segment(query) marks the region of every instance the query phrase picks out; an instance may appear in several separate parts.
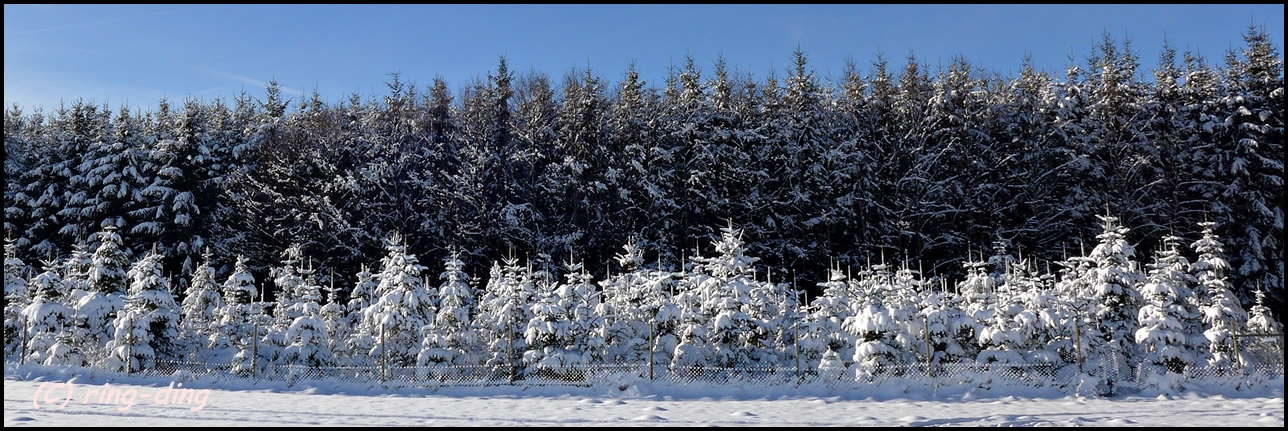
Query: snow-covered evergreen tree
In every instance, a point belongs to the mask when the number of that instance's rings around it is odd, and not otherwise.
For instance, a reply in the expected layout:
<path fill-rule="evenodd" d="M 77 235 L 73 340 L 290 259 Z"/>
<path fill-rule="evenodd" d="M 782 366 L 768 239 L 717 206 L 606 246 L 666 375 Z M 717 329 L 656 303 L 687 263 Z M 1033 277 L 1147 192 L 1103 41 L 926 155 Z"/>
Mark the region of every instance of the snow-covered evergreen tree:
<path fill-rule="evenodd" d="M 643 290 L 636 286 L 644 284 L 644 274 L 639 269 L 639 254 L 632 240 L 625 245 L 626 251 L 616 257 L 624 270 L 621 274 L 614 274 L 599 282 L 601 300 L 593 311 L 593 332 L 598 340 L 602 340 L 601 345 L 590 346 L 594 354 L 611 362 L 635 361 L 647 351 L 647 342 L 638 336 L 640 326 L 650 324 L 651 317 L 636 316 L 634 312 L 639 300 L 633 296 Z"/>
<path fill-rule="evenodd" d="M 422 349 L 418 357 L 418 364 L 476 365 L 482 359 L 478 353 L 481 348 L 477 334 L 471 324 L 475 311 L 475 296 L 469 284 L 470 277 L 463 270 L 463 265 L 458 251 L 453 251 L 444 261 L 444 270 L 439 276 L 443 281 L 438 290 L 439 309 L 422 343 Z"/>
<path fill-rule="evenodd" d="M 215 272 L 211 265 L 211 255 L 208 250 L 203 256 L 203 261 L 193 272 L 190 283 L 181 304 L 183 329 L 185 338 L 193 342 L 193 347 L 199 350 L 211 347 L 211 337 L 218 331 L 217 312 L 226 306 L 222 297 L 219 292 L 220 287 L 215 280 Z"/>
<path fill-rule="evenodd" d="M 1280 333 L 1282 325 L 1273 318 L 1272 310 L 1264 304 L 1265 294 L 1260 288 L 1255 292 L 1256 302 L 1249 312 L 1249 316 L 1246 328 L 1250 333 L 1269 334 Z"/>
<path fill-rule="evenodd" d="M 238 372 L 248 372 L 253 365 L 249 360 L 252 350 L 257 350 L 255 344 L 259 338 L 253 334 L 264 331 L 256 329 L 257 323 L 251 320 L 260 313 L 260 306 L 253 301 L 259 296 L 254 279 L 246 265 L 244 257 L 239 255 L 235 263 L 233 272 L 223 284 L 223 297 L 225 304 L 216 314 L 219 330 L 211 344 L 217 359 L 233 361 Z"/>
<path fill-rule="evenodd" d="M 61 267 L 64 283 L 64 293 L 70 304 L 74 304 L 94 290 L 89 280 L 90 273 L 95 269 L 92 256 L 84 242 L 79 242 L 74 245 L 70 256 L 61 263 Z"/>
<path fill-rule="evenodd" d="M 106 336 L 110 336 L 110 329 L 107 334 L 101 334 L 102 328 L 91 328 L 84 317 L 77 313 L 77 305 L 91 295 L 94 290 L 89 280 L 90 274 L 95 268 L 92 256 L 85 241 L 78 241 L 73 247 L 71 254 L 58 266 L 62 276 L 62 291 L 61 295 L 65 304 L 73 310 L 68 322 L 69 326 L 68 330 L 58 335 L 60 348 L 70 350 L 100 352 Z"/>
<path fill-rule="evenodd" d="M 181 357 L 186 346 L 180 332 L 179 309 L 170 291 L 170 281 L 164 277 L 163 255 L 153 252 L 134 264 L 129 271 L 130 287 L 125 300 L 126 305 L 116 321 L 114 338 L 106 345 L 111 354 L 107 359 L 107 366 L 120 369 L 133 370 L 153 368 L 158 360 L 174 360 Z"/>
<path fill-rule="evenodd" d="M 48 116 L 48 127 L 44 129 L 45 135 L 32 146 L 41 150 L 33 152 L 34 162 L 28 170 L 22 173 L 18 185 L 20 189 L 14 196 L 16 201 L 11 208 L 6 200 L 6 224 L 12 214 L 27 222 L 18 227 L 21 231 L 19 245 L 30 253 L 30 257 L 53 257 L 68 245 L 66 239 L 78 239 L 76 226 L 57 214 L 70 204 L 71 199 L 80 197 L 70 183 L 80 156 L 85 152 L 95 125 L 97 106 L 79 100 L 68 107 L 61 105 Z M 61 230 L 69 226 L 73 229 Z"/>
<path fill-rule="evenodd" d="M 424 286 L 421 274 L 426 268 L 419 264 L 416 256 L 407 252 L 402 236 L 395 233 L 386 244 L 387 255 L 382 259 L 381 271 L 378 276 L 379 283 L 375 290 L 377 296 L 372 304 L 363 311 L 363 318 L 357 332 L 376 341 L 368 353 L 372 358 L 388 357 L 387 365 L 414 365 L 421 349 L 422 327 L 431 323 L 437 308 L 434 300 L 437 295 L 436 289 Z"/>
<path fill-rule="evenodd" d="M 1088 257 L 1096 263 L 1096 268 L 1088 272 L 1089 281 L 1096 303 L 1095 315 L 1098 319 L 1098 335 L 1091 347 L 1090 355 L 1123 366 L 1130 366 L 1139 362 L 1139 347 L 1133 342 L 1138 323 L 1137 316 L 1141 303 L 1139 287 L 1144 281 L 1134 257 L 1134 249 L 1125 239 L 1128 228 L 1117 225 L 1117 218 L 1112 216 L 1098 216 L 1104 223 L 1103 232 L 1096 237 L 1100 241 Z"/>
<path fill-rule="evenodd" d="M 847 366 L 838 353 L 832 350 L 826 350 L 820 359 L 817 370 L 820 380 L 828 382 L 832 382 L 840 380 L 846 377 Z"/>
<path fill-rule="evenodd" d="M 281 256 L 282 266 L 272 268 L 269 273 L 275 287 L 272 303 L 259 304 L 267 310 L 271 310 L 271 317 L 263 327 L 265 335 L 260 339 L 264 342 L 259 345 L 259 351 L 270 364 L 289 364 L 285 348 L 294 341 L 288 339 L 287 333 L 297 319 L 304 315 L 304 301 L 299 295 L 310 288 L 304 277 L 311 277 L 311 269 L 305 267 L 302 247 L 297 243 L 293 243 L 284 250 Z M 318 286 L 310 286 L 316 290 Z"/>
<path fill-rule="evenodd" d="M 1026 286 L 1017 298 L 1022 310 L 1017 316 L 1020 320 L 1027 343 L 1023 350 L 1027 363 L 1060 365 L 1064 363 L 1060 350 L 1071 347 L 1067 334 L 1067 324 L 1070 318 L 1055 286 L 1053 274 L 1044 274 L 1037 277 L 1030 273 L 1024 281 Z"/>
<path fill-rule="evenodd" d="M 379 280 L 377 275 L 369 271 L 365 264 L 361 268 L 356 277 L 357 280 L 349 296 L 349 301 L 346 306 L 350 313 L 359 313 L 374 302 L 375 289 L 379 284 Z"/>
<path fill-rule="evenodd" d="M 526 323 L 532 320 L 531 306 L 535 295 L 533 282 L 526 267 L 520 265 L 516 258 L 506 258 L 504 267 L 494 262 L 480 302 L 475 324 L 481 336 L 481 341 L 487 348 L 485 364 L 507 373 L 522 363 L 522 353 L 528 349 L 524 333 Z"/>
<path fill-rule="evenodd" d="M 790 284 L 774 282 L 772 278 L 772 270 L 768 270 L 765 281 L 756 280 L 757 271 L 753 271 L 752 281 L 756 283 L 750 295 L 751 302 L 748 308 L 748 312 L 751 318 L 758 322 L 765 336 L 761 341 L 761 348 L 754 355 L 755 366 L 774 367 L 787 363 L 794 364 L 797 353 L 796 349 L 799 323 L 803 316 L 800 300 Z"/>
<path fill-rule="evenodd" d="M 675 304 L 674 295 L 676 282 L 674 273 L 663 268 L 659 262 L 657 269 L 645 272 L 648 276 L 645 286 L 646 298 L 645 313 L 654 313 L 653 340 L 651 351 L 653 355 L 652 362 L 656 364 L 668 364 L 672 362 L 671 354 L 676 351 L 679 342 L 678 329 L 681 313 L 679 307 Z"/>
<path fill-rule="evenodd" d="M 229 277 L 223 284 L 223 298 L 226 304 L 249 304 L 254 302 L 260 296 L 253 277 L 248 268 L 244 256 L 239 255 L 235 264 L 233 273 Z"/>
<path fill-rule="evenodd" d="M 1000 238 L 993 242 L 993 255 L 989 256 L 987 263 L 989 270 L 988 274 L 993 280 L 993 285 L 999 293 L 1005 294 L 1005 286 L 1013 274 L 1014 267 L 1018 262 L 1017 258 L 1008 251 L 1009 246 L 1009 242 Z M 1003 298 L 1002 302 L 1009 299 Z"/>
<path fill-rule="evenodd" d="M 322 301 L 321 288 L 316 283 L 312 268 L 307 268 L 302 279 L 296 286 L 292 296 L 296 301 L 291 315 L 297 315 L 283 333 L 283 342 L 282 357 L 284 363 L 314 367 L 329 366 L 335 364 L 335 358 L 331 348 L 330 336 L 322 311 Z"/>
<path fill-rule="evenodd" d="M 363 319 L 363 313 L 374 301 L 376 288 L 380 283 L 377 275 L 370 272 L 364 263 L 356 276 L 356 280 L 349 296 L 349 301 L 345 306 L 348 325 L 351 329 L 351 334 L 345 339 L 346 349 L 351 354 L 351 360 L 360 363 L 367 363 L 368 353 L 378 340 L 357 330 Z"/>
<path fill-rule="evenodd" d="M 52 349 L 57 343 L 59 334 L 67 331 L 73 311 L 63 304 L 63 280 L 54 262 L 46 261 L 44 271 L 31 280 L 30 291 L 32 296 L 29 304 L 22 309 L 22 323 L 25 327 L 25 332 L 22 336 L 27 338 L 26 350 L 27 360 L 36 363 L 44 363 L 52 359 L 50 355 Z"/>
<path fill-rule="evenodd" d="M 43 363 L 47 365 L 70 365 L 81 366 L 87 363 L 84 351 L 87 347 L 83 341 L 82 336 L 84 332 L 81 328 L 76 327 L 77 319 L 74 309 L 68 308 L 69 314 L 63 320 L 63 327 L 53 336 L 53 344 L 49 346 L 44 355 Z M 65 275 L 62 281 L 62 291 L 57 295 L 61 298 L 60 302 L 64 305 L 75 303 L 76 298 L 82 297 L 87 293 L 83 290 L 70 287 L 84 284 L 84 265 L 78 271 L 70 269 L 75 259 L 89 256 L 81 249 L 80 257 L 75 255 L 67 261 L 63 262 L 61 270 L 66 274 L 72 274 L 74 278 L 70 280 Z M 97 352 L 98 346 L 87 346 Z"/>
<path fill-rule="evenodd" d="M 671 298 L 675 288 L 675 280 L 672 273 L 663 269 L 659 261 L 653 269 L 643 267 L 643 251 L 633 237 L 615 258 L 624 271 L 600 282 L 602 299 L 595 307 L 591 352 L 605 352 L 594 360 L 612 363 L 641 363 L 668 364 L 679 341 L 675 335 L 680 313 Z M 595 342 L 603 342 L 603 347 L 594 346 Z"/>
<path fill-rule="evenodd" d="M 570 329 L 574 341 L 566 347 L 571 351 L 579 353 L 583 358 L 583 362 L 594 360 L 602 361 L 603 357 L 596 353 L 604 351 L 593 347 L 607 344 L 603 340 L 597 337 L 593 330 L 593 324 L 596 317 L 595 311 L 603 300 L 603 294 L 596 287 L 593 275 L 586 271 L 584 261 L 579 268 L 566 265 L 565 282 L 557 287 L 556 291 L 569 313 Z"/>
<path fill-rule="evenodd" d="M 803 369 L 815 369 L 826 353 L 831 351 L 843 358 L 847 357 L 852 358 L 855 340 L 853 335 L 842 329 L 842 323 L 852 316 L 848 278 L 845 273 L 838 268 L 831 268 L 829 281 L 817 284 L 823 289 L 822 295 L 809 302 L 804 313 L 803 321 L 799 323 L 799 338 L 800 358 Z"/>
<path fill-rule="evenodd" d="M 282 351 L 278 335 L 274 330 L 275 321 L 266 303 L 262 302 L 254 302 L 236 307 L 245 313 L 242 316 L 242 323 L 238 325 L 241 336 L 238 342 L 232 344 L 236 349 L 230 349 L 232 366 L 230 371 L 242 375 L 254 375 L 261 373 L 273 363 L 280 363 Z"/>
<path fill-rule="evenodd" d="M 676 343 L 670 354 L 670 366 L 676 370 L 706 366 L 712 350 L 709 342 L 707 325 L 712 316 L 708 315 L 704 309 L 704 295 L 695 282 L 694 274 L 688 270 L 688 264 L 676 275 L 676 293 L 673 298 L 677 313 L 675 332 Z"/>
<path fill-rule="evenodd" d="M 1276 321 L 1272 314 L 1272 310 L 1264 304 L 1265 294 L 1261 288 L 1255 291 L 1256 303 L 1250 308 L 1246 329 L 1249 334 L 1282 334 L 1282 324 Z M 1282 344 L 1277 343 L 1274 338 L 1261 336 L 1262 337 L 1253 337 L 1241 338 L 1240 348 L 1247 352 L 1252 353 L 1254 357 L 1261 356 L 1263 363 L 1273 364 L 1276 359 L 1282 360 L 1282 356 L 1275 356 L 1282 347 Z"/>
<path fill-rule="evenodd" d="M 864 300 L 860 302 L 855 314 L 843 322 L 843 328 L 854 336 L 856 345 L 853 360 L 860 367 L 860 372 L 865 374 L 880 373 L 890 366 L 900 364 L 903 354 L 895 337 L 900 333 L 900 329 L 892 318 L 892 312 L 885 302 L 893 289 L 891 275 L 887 264 L 881 263 L 870 267 L 861 273 L 860 284 Z"/>
<path fill-rule="evenodd" d="M 1035 315 L 1024 307 L 1023 300 L 1024 295 L 1035 288 L 1025 278 L 1019 262 L 1008 255 L 998 258 L 992 261 L 998 262 L 1002 272 L 995 274 L 994 278 L 997 282 L 997 294 L 990 307 L 982 311 L 981 326 L 977 341 L 983 349 L 976 360 L 982 363 L 1000 362 L 1009 363 L 1020 363 L 1024 361 L 1023 355 L 1029 350 Z"/>
<path fill-rule="evenodd" d="M 981 348 L 980 337 L 983 331 L 983 324 L 991 318 L 993 310 L 997 302 L 996 286 L 995 279 L 987 274 L 987 263 L 983 261 L 974 261 L 969 258 L 962 264 L 966 274 L 966 279 L 957 285 L 957 291 L 958 303 L 961 311 L 954 325 L 956 329 L 955 335 L 960 342 L 964 350 L 963 355 L 970 358 L 976 358 Z"/>
<path fill-rule="evenodd" d="M 4 310 L 4 353 L 7 357 L 21 347 L 21 341 L 18 337 L 26 335 L 22 334 L 23 328 L 22 310 L 30 303 L 28 296 L 28 283 L 23 274 L 26 266 L 22 260 L 16 257 L 14 240 L 7 238 L 5 244 L 4 280 L 5 288 L 3 300 Z"/>
<path fill-rule="evenodd" d="M 923 362 L 924 355 L 926 342 L 925 321 L 919 317 L 924 298 L 925 282 L 920 276 L 919 271 L 913 270 L 906 260 L 903 266 L 893 274 L 891 287 L 886 301 L 896 332 L 893 337 L 899 351 L 899 363 L 904 364 Z"/>
<path fill-rule="evenodd" d="M 27 218 L 23 207 L 27 203 L 18 198 L 21 192 L 23 173 L 32 169 L 31 164 L 35 158 L 30 149 L 33 118 L 24 114 L 22 108 L 16 105 L 4 110 L 3 128 L 4 150 L 4 176 L 5 184 L 3 205 L 4 215 L 3 226 L 7 243 L 18 241 L 13 236 L 19 225 L 25 225 Z"/>
<path fill-rule="evenodd" d="M 1061 337 L 1057 342 L 1057 350 L 1066 362 L 1085 364 L 1094 341 L 1099 335 L 1099 328 L 1095 323 L 1096 298 L 1092 291 L 1092 277 L 1088 275 L 1096 268 L 1096 263 L 1084 255 L 1066 257 L 1057 263 L 1061 268 L 1059 278 L 1055 285 L 1056 294 L 1059 300 L 1059 309 L 1065 319 L 1059 330 Z"/>
<path fill-rule="evenodd" d="M 1146 351 L 1145 362 L 1162 367 L 1172 374 L 1182 374 L 1184 369 L 1195 362 L 1195 358 L 1189 348 L 1185 332 L 1184 322 L 1198 319 L 1189 305 L 1192 292 L 1190 287 L 1195 279 L 1188 274 L 1190 264 L 1177 248 L 1179 238 L 1170 235 L 1164 238 L 1164 248 L 1155 254 L 1155 262 L 1149 265 L 1148 281 L 1141 287 L 1141 293 L 1146 302 L 1139 311 L 1140 328 L 1136 331 L 1135 340 Z"/>
<path fill-rule="evenodd" d="M 1234 345 L 1231 330 L 1238 331 L 1247 320 L 1247 314 L 1234 294 L 1226 275 L 1229 265 L 1223 256 L 1224 246 L 1214 229 L 1217 223 L 1211 222 L 1204 222 L 1199 225 L 1203 228 L 1203 237 L 1191 245 L 1199 257 L 1190 267 L 1198 281 L 1197 287 L 1200 297 L 1200 310 L 1205 327 L 1204 335 L 1209 343 L 1209 364 L 1220 366 L 1231 365 L 1234 360 Z"/>
<path fill-rule="evenodd" d="M 334 286 L 335 277 L 331 277 L 331 285 L 326 290 L 326 303 L 319 311 L 327 337 L 327 349 L 329 349 L 336 364 L 345 365 L 350 361 L 351 352 L 348 344 L 353 329 L 344 305 L 339 302 L 339 288 Z"/>
<path fill-rule="evenodd" d="M 7 307 L 11 298 L 21 298 L 27 296 L 27 281 L 24 276 L 26 265 L 23 260 L 17 257 L 14 240 L 10 238 L 6 238 L 5 245 L 4 280 L 5 286 L 5 303 Z"/>
<path fill-rule="evenodd" d="M 298 297 L 299 293 L 305 289 L 303 253 L 301 246 L 297 243 L 286 248 L 282 255 L 282 265 L 271 270 L 269 275 L 272 279 L 276 288 L 274 295 L 273 315 L 278 324 L 283 329 L 292 324 L 295 319 L 302 316 L 301 303 L 303 299 Z"/>
<path fill-rule="evenodd" d="M 1243 34 L 1245 46 L 1237 51 L 1229 49 L 1225 56 L 1224 90 L 1218 99 L 1220 116 L 1214 120 L 1223 125 L 1225 134 L 1209 142 L 1220 151 L 1210 162 L 1215 169 L 1214 188 L 1221 195 L 1212 207 L 1220 212 L 1225 241 L 1229 248 L 1225 253 L 1230 266 L 1228 277 L 1241 286 L 1234 292 L 1235 298 L 1249 299 L 1254 281 L 1269 286 L 1283 286 L 1285 282 L 1284 265 L 1284 209 L 1283 205 L 1284 175 L 1284 71 L 1283 56 L 1274 42 L 1274 35 L 1261 26 L 1250 25 Z M 1272 289 L 1267 295 L 1283 302 L 1283 289 Z"/>
<path fill-rule="evenodd" d="M 928 335 L 930 346 L 931 363 L 944 363 L 957 362 L 965 357 L 966 351 L 962 346 L 962 342 L 956 335 L 964 330 L 957 325 L 961 320 L 957 297 L 945 289 L 933 289 L 925 295 L 920 307 L 919 316 L 925 323 L 922 331 L 928 331 Z"/>
<path fill-rule="evenodd" d="M 591 277 L 584 272 L 582 264 L 567 263 L 565 267 L 565 282 L 557 285 L 544 286 L 548 290 L 538 290 L 530 307 L 532 318 L 525 324 L 524 339 L 528 348 L 523 354 L 523 363 L 529 365 L 528 372 L 560 376 L 590 362 L 592 357 L 601 356 L 598 352 L 589 351 L 591 345 L 602 345 L 603 343 L 592 343 L 591 339 L 599 334 L 592 334 L 591 327 L 592 312 L 599 301 L 599 296 L 593 287 Z"/>
<path fill-rule="evenodd" d="M 698 269 L 692 275 L 692 283 L 702 297 L 702 312 L 710 317 L 706 332 L 711 349 L 710 364 L 723 367 L 743 367 L 761 364 L 762 359 L 772 354 L 772 346 L 768 346 L 769 334 L 762 322 L 752 317 L 752 308 L 756 302 L 768 302 L 753 300 L 753 295 L 763 293 L 758 282 L 752 278 L 752 265 L 759 259 L 746 255 L 747 249 L 740 230 L 730 226 L 721 229 L 721 239 L 714 244 L 717 255 L 709 258 L 694 257 Z"/>
<path fill-rule="evenodd" d="M 671 274 L 658 268 L 650 269 L 643 267 L 643 251 L 634 238 L 630 239 L 615 258 L 623 271 L 619 274 L 614 274 L 599 283 L 601 300 L 594 308 L 594 333 L 592 341 L 602 340 L 604 346 L 589 346 L 599 360 L 611 363 L 646 363 L 651 357 L 654 363 L 667 364 L 675 346 L 674 327 L 678 317 L 678 311 L 669 299 L 673 286 Z"/>
<path fill-rule="evenodd" d="M 149 171 L 153 173 L 150 183 L 138 190 L 141 198 L 137 209 L 129 213 L 140 221 L 129 231 L 133 234 L 152 239 L 166 256 L 167 267 L 172 271 L 188 274 L 195 265 L 194 258 L 204 249 L 213 216 L 224 166 L 212 126 L 214 107 L 189 98 L 184 104 L 182 112 L 166 121 L 159 120 L 154 142 L 149 147 Z"/>
<path fill-rule="evenodd" d="M 128 107 L 122 104 L 117 114 L 99 139 L 95 139 L 89 144 L 86 152 L 80 155 L 75 175 L 71 179 L 71 185 L 84 196 L 73 201 L 62 213 L 68 220 L 77 220 L 83 230 L 105 226 L 124 228 L 134 217 L 126 217 L 128 212 L 137 208 L 142 197 L 137 193 L 150 181 L 146 167 L 147 158 L 141 133 L 143 124 L 141 116 L 132 115 Z M 105 108 L 103 114 L 109 114 Z"/>
<path fill-rule="evenodd" d="M 99 234 L 100 245 L 93 254 L 92 263 L 87 279 L 92 290 L 89 294 L 78 299 L 76 304 L 77 326 L 83 330 L 85 345 L 96 347 L 101 346 L 111 339 L 117 315 L 126 305 L 123 296 L 126 292 L 128 259 L 122 247 L 122 242 L 114 226 L 107 226 Z"/>

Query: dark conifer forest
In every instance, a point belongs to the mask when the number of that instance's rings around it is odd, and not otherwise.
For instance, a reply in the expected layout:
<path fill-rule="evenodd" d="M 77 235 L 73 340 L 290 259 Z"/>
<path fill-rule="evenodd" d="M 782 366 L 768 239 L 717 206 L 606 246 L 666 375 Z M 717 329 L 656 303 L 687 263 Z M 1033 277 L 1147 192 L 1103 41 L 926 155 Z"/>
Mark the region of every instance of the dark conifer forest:
<path fill-rule="evenodd" d="M 430 279 L 454 251 L 480 291 L 496 262 L 578 269 L 600 281 L 639 267 L 678 272 L 696 257 L 717 255 L 723 229 L 737 228 L 758 277 L 796 284 L 808 300 L 820 296 L 834 268 L 857 271 L 888 261 L 949 286 L 967 281 L 970 262 L 1006 255 L 1026 262 L 1035 273 L 1093 250 L 1107 229 L 1103 217 L 1116 218 L 1142 263 L 1169 249 L 1198 262 L 1202 257 L 1186 247 L 1207 235 L 1220 239 L 1224 258 L 1233 293 L 1247 309 L 1261 290 L 1270 309 L 1284 308 L 1284 89 L 1282 55 L 1263 30 L 1251 26 L 1240 45 L 1216 59 L 1166 47 L 1158 59 L 1138 59 L 1130 44 L 1107 36 L 1062 72 L 1038 71 L 1025 59 L 1017 76 L 1000 76 L 961 57 L 933 67 L 912 56 L 852 63 L 835 80 L 818 77 L 804 52 L 784 53 L 792 66 L 760 75 L 732 73 L 722 60 L 688 58 L 662 82 L 644 82 L 635 71 L 571 70 L 561 76 L 513 72 L 503 56 L 485 77 L 467 83 L 409 82 L 396 72 L 385 77 L 382 96 L 313 94 L 289 100 L 274 81 L 263 93 L 211 100 L 164 101 L 149 110 L 77 100 L 53 108 L 9 107 L 4 116 L 6 253 L 28 266 L 17 274 L 27 280 L 54 262 L 85 261 L 102 246 L 104 232 L 118 236 L 128 263 L 146 258 L 176 294 L 187 291 L 207 255 L 215 278 L 222 281 L 238 267 L 262 281 L 288 256 L 310 270 L 331 301 L 347 302 L 389 247 L 397 246 L 431 264 Z M 632 243 L 632 267 L 614 257 Z M 273 300 L 277 292 L 262 285 L 261 300 Z"/>

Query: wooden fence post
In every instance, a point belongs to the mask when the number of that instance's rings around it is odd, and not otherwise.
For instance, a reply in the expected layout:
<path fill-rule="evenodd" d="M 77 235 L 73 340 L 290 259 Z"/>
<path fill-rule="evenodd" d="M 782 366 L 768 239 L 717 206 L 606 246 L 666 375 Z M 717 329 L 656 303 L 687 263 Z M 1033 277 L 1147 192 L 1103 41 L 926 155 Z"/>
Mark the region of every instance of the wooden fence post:
<path fill-rule="evenodd" d="M 509 340 L 509 348 L 507 358 L 509 365 L 509 383 L 513 384 L 516 379 L 516 367 L 514 361 L 514 331 L 513 316 L 507 316 L 507 332 Z"/>
<path fill-rule="evenodd" d="M 649 380 L 652 381 L 654 380 L 654 354 L 655 336 L 654 321 L 650 321 L 649 331 L 649 340 L 648 344 L 649 348 Z M 654 319 L 656 319 L 656 314 Z"/>
<path fill-rule="evenodd" d="M 798 326 L 799 322 L 793 322 L 793 337 L 794 353 L 796 373 L 796 377 L 799 379 L 801 376 L 800 356 L 799 341 L 799 335 Z"/>
<path fill-rule="evenodd" d="M 1075 350 L 1077 358 L 1079 372 L 1080 374 L 1084 373 L 1083 366 L 1084 359 L 1081 351 L 1080 334 L 1080 315 L 1075 317 L 1074 321 L 1075 337 Z"/>
<path fill-rule="evenodd" d="M 929 377 L 933 375 L 932 367 L 933 365 L 933 356 L 930 333 L 929 330 L 929 316 L 926 316 L 925 321 L 925 337 L 927 357 L 927 376 Z"/>
<path fill-rule="evenodd" d="M 129 330 L 126 335 L 126 350 L 127 374 L 132 373 L 133 351 L 133 347 L 134 343 L 132 318 L 127 319 L 127 326 Z"/>
<path fill-rule="evenodd" d="M 1238 368 L 1242 369 L 1241 357 L 1240 356 L 1238 341 L 1238 334 L 1236 333 L 1236 329 L 1234 321 L 1229 321 L 1228 323 L 1231 334 L 1230 335 L 1232 339 L 1234 357 L 1235 359 L 1235 363 Z"/>
<path fill-rule="evenodd" d="M 252 345 L 251 364 L 251 374 L 253 380 L 257 375 L 258 339 L 258 320 L 253 321 Z"/>
<path fill-rule="evenodd" d="M 20 358 L 19 365 L 25 364 L 25 357 L 27 353 L 28 344 L 28 340 L 29 324 L 25 318 L 22 320 L 23 326 L 22 333 L 20 334 L 21 346 Z"/>
<path fill-rule="evenodd" d="M 384 382 L 388 379 L 388 359 L 385 335 L 385 327 L 382 321 L 380 328 L 381 360 L 381 381 Z"/>

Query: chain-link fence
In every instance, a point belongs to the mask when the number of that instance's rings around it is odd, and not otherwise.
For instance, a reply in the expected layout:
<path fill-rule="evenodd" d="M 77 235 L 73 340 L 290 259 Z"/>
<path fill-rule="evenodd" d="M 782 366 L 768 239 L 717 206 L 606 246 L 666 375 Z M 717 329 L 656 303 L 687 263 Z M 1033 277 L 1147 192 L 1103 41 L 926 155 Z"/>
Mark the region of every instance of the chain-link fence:
<path fill-rule="evenodd" d="M 1126 367 L 1109 360 L 1085 363 L 1081 373 L 1076 364 L 948 363 L 871 367 L 858 364 L 826 370 L 799 370 L 794 367 L 725 368 L 721 367 L 669 367 L 645 364 L 587 364 L 566 366 L 557 370 L 534 367 L 437 365 L 400 367 L 363 366 L 314 366 L 275 364 L 247 370 L 227 364 L 175 361 L 159 361 L 152 367 L 131 372 L 95 369 L 99 373 L 119 373 L 123 375 L 166 378 L 183 382 L 197 379 L 284 382 L 287 386 L 350 385 L 372 388 L 424 388 L 506 386 L 530 387 L 559 386 L 626 389 L 633 385 L 676 388 L 693 386 L 759 388 L 822 388 L 833 392 L 896 385 L 934 389 L 951 387 L 988 389 L 997 386 L 1020 386 L 1105 395 L 1128 393 L 1159 385 L 1159 381 L 1185 382 L 1236 388 L 1262 384 L 1283 377 L 1283 367 L 1264 363 L 1210 367 L 1187 367 L 1183 373 L 1169 373 L 1165 368 L 1146 365 Z"/>
<path fill-rule="evenodd" d="M 641 384 L 664 387 L 710 386 L 754 388 L 759 387 L 824 388 L 832 391 L 889 385 L 918 386 L 928 388 L 989 388 L 1000 385 L 1016 385 L 1104 395 L 1132 392 L 1151 388 L 1176 390 L 1191 385 L 1212 385 L 1235 388 L 1261 384 L 1284 377 L 1283 335 L 1241 334 L 1234 360 L 1212 366 L 1167 367 L 1148 363 L 1132 364 L 1115 354 L 1081 363 L 926 363 L 872 366 L 860 363 L 844 365 L 835 362 L 823 367 L 721 367 L 699 366 L 672 367 L 662 363 L 567 364 L 558 368 L 524 364 L 393 366 L 316 366 L 270 363 L 261 355 L 256 355 L 258 366 L 192 361 L 159 361 L 111 369 L 93 368 L 93 372 L 165 377 L 183 381 L 202 378 L 284 382 L 288 386 L 322 384 L 394 388 L 424 388 L 500 386 L 562 386 L 620 388 Z M 80 354 L 76 362 L 103 365 L 108 352 L 98 349 Z M 26 345 L 5 354 L 6 364 L 25 362 Z"/>

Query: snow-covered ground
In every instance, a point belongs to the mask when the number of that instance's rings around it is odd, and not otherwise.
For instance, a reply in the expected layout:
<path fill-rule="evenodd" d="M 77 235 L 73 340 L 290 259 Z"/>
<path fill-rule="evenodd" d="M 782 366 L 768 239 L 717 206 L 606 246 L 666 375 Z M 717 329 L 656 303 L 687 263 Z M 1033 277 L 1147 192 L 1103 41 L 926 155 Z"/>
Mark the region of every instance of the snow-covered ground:
<path fill-rule="evenodd" d="M 1109 398 L 1086 398 L 1042 391 L 1019 392 L 1005 388 L 977 391 L 910 392 L 880 387 L 846 393 L 765 396 L 753 388 L 650 387 L 636 384 L 623 391 L 616 388 L 518 387 L 417 389 L 388 390 L 346 386 L 297 385 L 290 389 L 279 383 L 194 380 L 169 390 L 175 382 L 160 378 L 96 375 L 56 370 L 42 373 L 38 367 L 16 367 L 6 364 L 4 388 L 4 426 L 210 426 L 309 425 L 482 426 L 906 426 L 938 425 L 982 426 L 1284 426 L 1283 378 L 1252 390 L 1209 388 L 1184 392 L 1178 396 L 1125 396 Z"/>

